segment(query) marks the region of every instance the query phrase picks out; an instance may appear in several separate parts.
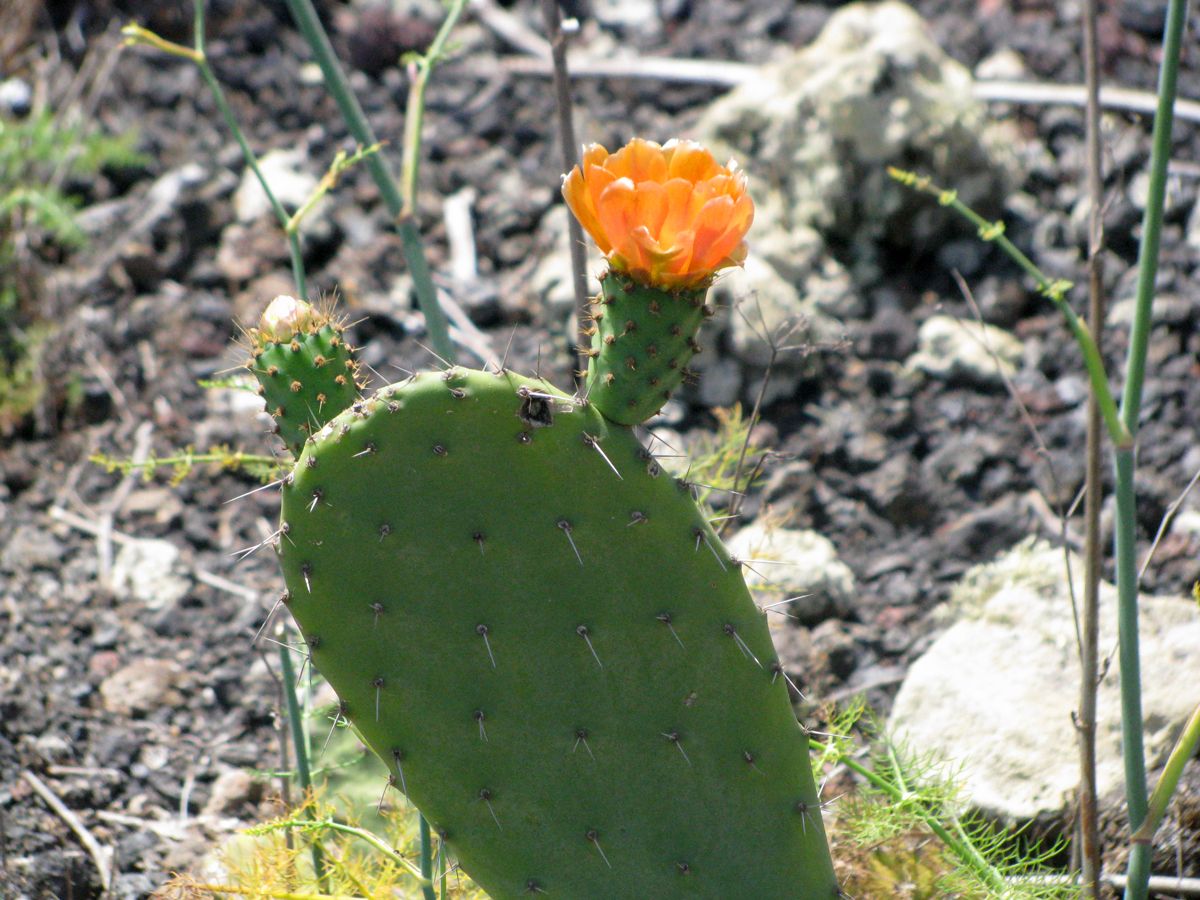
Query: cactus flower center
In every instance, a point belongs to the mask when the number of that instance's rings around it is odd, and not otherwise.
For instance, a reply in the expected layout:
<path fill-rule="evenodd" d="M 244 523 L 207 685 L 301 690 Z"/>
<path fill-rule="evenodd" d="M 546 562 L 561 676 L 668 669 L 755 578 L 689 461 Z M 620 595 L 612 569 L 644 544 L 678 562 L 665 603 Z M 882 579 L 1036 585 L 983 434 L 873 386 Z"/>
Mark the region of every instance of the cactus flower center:
<path fill-rule="evenodd" d="M 723 166 L 717 163 L 708 149 L 692 141 L 672 140 L 663 145 L 636 137 L 612 155 L 598 143 L 584 147 L 583 161 L 564 178 L 563 194 L 568 206 L 608 259 L 610 266 L 645 284 L 669 290 L 698 288 L 708 283 L 718 270 L 743 263 L 747 250 L 744 237 L 752 221 L 755 207 L 747 192 L 746 177 L 733 160 Z"/>

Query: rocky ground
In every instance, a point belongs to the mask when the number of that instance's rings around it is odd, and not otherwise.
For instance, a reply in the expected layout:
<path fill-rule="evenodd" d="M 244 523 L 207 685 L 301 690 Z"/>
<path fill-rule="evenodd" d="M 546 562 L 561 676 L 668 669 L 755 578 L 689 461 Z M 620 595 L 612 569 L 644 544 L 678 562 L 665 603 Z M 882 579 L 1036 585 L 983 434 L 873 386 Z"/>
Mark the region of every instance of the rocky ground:
<path fill-rule="evenodd" d="M 3 897 L 97 897 L 101 882 L 92 856 L 69 827 L 72 817 L 110 854 L 114 896 L 142 897 L 200 858 L 218 836 L 273 809 L 270 795 L 242 774 L 277 757 L 280 703 L 273 654 L 254 640 L 280 585 L 270 552 L 237 556 L 272 532 L 278 499 L 248 476 L 201 465 L 177 483 L 107 471 L 88 457 L 166 456 L 223 445 L 258 453 L 269 445 L 256 409 L 239 392 L 201 388 L 239 362 L 234 321 L 251 321 L 271 296 L 290 290 L 286 245 L 274 223 L 240 190 L 243 162 L 194 66 L 144 50 L 117 51 L 119 26 L 135 15 L 167 37 L 189 43 L 190 13 L 113 1 L 46 4 L 0 71 L 79 109 L 106 131 L 135 131 L 147 162 L 71 183 L 90 244 L 72 253 L 34 245 L 40 318 L 57 326 L 40 366 L 46 390 L 35 413 L 4 432 L 0 452 L 0 877 Z M 615 147 L 634 134 L 658 139 L 703 133 L 732 146 L 753 179 L 764 222 L 784 229 L 761 239 L 769 269 L 750 269 L 724 293 L 732 306 L 711 336 L 703 380 L 668 410 L 662 426 L 688 446 L 714 431 L 713 405 L 754 398 L 767 361 L 739 321 L 765 307 L 771 324 L 802 315 L 806 348 L 779 358 L 755 439 L 772 457 L 742 513 L 822 534 L 819 596 L 776 632 L 790 672 L 816 702 L 862 692 L 885 715 L 907 670 L 940 630 L 937 614 L 966 570 L 1035 535 L 1061 540 L 1059 513 L 1082 485 L 1085 377 L 1061 319 L 1005 257 L 912 198 L 892 202 L 869 153 L 843 133 L 816 162 L 788 149 L 825 139 L 812 129 L 781 136 L 710 108 L 739 77 L 713 67 L 707 83 L 654 78 L 645 69 L 652 56 L 756 64 L 783 59 L 815 39 L 836 3 L 573 0 L 579 54 L 626 60 L 626 73 L 576 82 L 579 136 Z M 436 73 L 429 95 L 419 221 L 437 278 L 479 330 L 471 345 L 566 384 L 569 368 L 562 290 L 545 261 L 562 259 L 552 91 L 505 23 L 540 33 L 535 2 L 481 3 L 460 25 L 455 55 Z M 1048 102 L 978 105 L 981 157 L 938 154 L 938 141 L 910 124 L 899 165 L 928 164 L 1009 222 L 1008 235 L 1053 276 L 1084 281 L 1083 121 L 1080 109 Z M 1139 533 L 1145 547 L 1200 466 L 1195 409 L 1200 408 L 1199 135 L 1195 120 L 1177 123 L 1139 456 Z M 301 179 L 316 177 L 348 138 L 281 3 L 220 0 L 210 10 L 211 61 L 253 146 Z M 397 239 L 365 173 L 353 171 L 306 229 L 303 249 L 314 292 L 339 292 L 377 377 L 431 365 Z M 915 4 L 936 44 L 974 76 L 1068 85 L 1081 79 L 1078 3 L 932 0 Z M 389 16 L 365 5 L 320 3 L 378 135 L 399 144 L 408 78 L 393 60 L 430 40 L 438 3 L 413 0 Z M 1107 285 L 1114 302 L 1104 350 L 1113 367 L 1123 360 L 1150 141 L 1146 117 L 1121 110 L 1105 116 Z M 1162 3 L 1126 0 L 1105 5 L 1101 34 L 1105 78 L 1128 89 L 1154 90 Z M 1200 500 L 1187 497 L 1141 582 L 1148 592 L 1184 596 L 1200 576 Z M 961 272 L 994 336 L 1012 390 L 967 333 L 942 317 L 973 318 L 950 272 Z M 874 98 L 906 90 L 914 70 L 900 65 L 864 88 Z M 1200 98 L 1200 45 L 1188 42 L 1180 95 Z M 1197 857 L 1165 847 L 1155 870 L 1200 875 Z M 473 273 L 452 233 L 465 203 L 476 262 Z M 801 162 L 826 178 L 820 195 L 795 185 Z M 804 265 L 784 264 L 803 233 Z M 1065 534 L 1077 546 L 1083 528 L 1074 518 Z M 808 120 L 832 127 L 817 103 Z"/>

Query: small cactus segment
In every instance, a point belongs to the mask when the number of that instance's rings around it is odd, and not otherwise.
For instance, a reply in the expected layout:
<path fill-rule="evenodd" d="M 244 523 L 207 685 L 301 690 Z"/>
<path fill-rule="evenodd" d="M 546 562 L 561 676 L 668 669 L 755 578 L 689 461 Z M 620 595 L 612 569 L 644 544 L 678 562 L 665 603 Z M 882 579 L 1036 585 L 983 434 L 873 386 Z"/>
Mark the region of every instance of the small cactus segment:
<path fill-rule="evenodd" d="M 280 295 L 269 305 L 258 327 L 249 331 L 252 358 L 247 365 L 257 378 L 268 410 L 277 423 L 280 434 L 293 454 L 298 456 L 307 438 L 359 398 L 358 368 L 351 349 L 345 341 L 340 323 L 308 303 Z"/>
<path fill-rule="evenodd" d="M 682 484 L 667 476 L 627 428 L 611 425 L 596 409 L 530 378 L 454 369 L 387 387 L 342 413 L 309 440 L 283 490 L 282 516 L 287 538 L 278 545 L 291 611 L 304 634 L 311 658 L 342 698 L 338 709 L 391 769 L 391 784 L 410 796 L 477 882 L 497 900 L 540 894 L 561 898 L 678 897 L 831 898 L 837 895 L 803 732 L 795 720 L 764 617 L 751 600 L 739 571 Z"/>
<path fill-rule="evenodd" d="M 605 417 L 619 424 L 632 425 L 646 421 L 659 410 L 688 373 L 687 364 L 700 349 L 695 339 L 701 322 L 711 312 L 705 304 L 706 289 L 669 291 L 639 284 L 614 271 L 603 277 L 602 291 L 593 306 L 592 344 L 587 379 L 588 398 Z"/>

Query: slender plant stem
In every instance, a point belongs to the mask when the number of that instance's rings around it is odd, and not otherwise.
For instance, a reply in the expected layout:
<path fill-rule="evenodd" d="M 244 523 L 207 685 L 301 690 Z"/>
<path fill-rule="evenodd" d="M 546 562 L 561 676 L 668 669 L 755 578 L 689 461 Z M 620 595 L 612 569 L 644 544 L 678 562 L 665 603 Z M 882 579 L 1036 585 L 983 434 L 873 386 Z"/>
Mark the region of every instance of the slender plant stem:
<path fill-rule="evenodd" d="M 1095 739 L 1098 684 L 1099 586 L 1103 553 L 1100 530 L 1100 510 L 1102 503 L 1102 420 L 1095 388 L 1088 386 L 1085 509 L 1085 572 L 1082 611 L 1080 696 L 1077 720 L 1080 760 L 1079 815 L 1081 886 L 1086 896 L 1098 900 L 1101 857 L 1097 804 Z M 1089 305 L 1088 324 L 1098 343 L 1102 335 L 1105 317 L 1105 301 L 1103 289 L 1103 192 L 1100 133 L 1100 80 L 1097 47 L 1097 0 L 1085 0 L 1083 37 L 1085 72 L 1088 95 L 1086 114 L 1087 148 L 1087 185 L 1089 201 L 1088 286 Z"/>
<path fill-rule="evenodd" d="M 415 216 L 417 207 L 418 176 L 421 157 L 422 134 L 428 82 L 436 65 L 441 61 L 448 38 L 465 8 L 466 0 L 455 0 L 450 5 L 445 18 L 434 38 L 424 53 L 415 59 L 412 65 L 413 75 L 407 98 L 405 119 L 404 152 L 402 163 L 401 188 L 402 204 L 400 216 L 403 220 Z"/>
<path fill-rule="evenodd" d="M 287 237 L 294 281 L 301 298 L 306 294 L 306 278 L 298 234 L 288 228 L 289 216 L 271 189 L 260 168 L 257 160 L 236 120 L 206 55 L 204 0 L 193 0 L 193 48 L 167 40 L 140 25 L 130 24 L 120 29 L 127 45 L 145 45 L 177 57 L 189 60 L 197 66 L 213 97 L 219 111 L 239 146 L 247 165 L 255 175 Z"/>
<path fill-rule="evenodd" d="M 429 823 L 422 814 L 419 819 L 420 845 L 420 873 L 423 880 L 422 889 L 425 900 L 436 900 L 433 881 L 432 840 Z"/>
<path fill-rule="evenodd" d="M 412 277 L 420 309 L 424 315 L 431 345 L 436 354 L 451 364 L 456 359 L 445 316 L 439 304 L 419 233 L 411 217 L 404 216 L 403 199 L 382 152 L 367 156 L 366 165 L 399 232 L 402 249 Z M 310 47 L 323 74 L 326 86 L 339 108 L 351 134 L 360 145 L 369 146 L 378 143 L 374 133 L 351 89 L 326 33 L 310 0 L 286 0 L 291 15 Z"/>
<path fill-rule="evenodd" d="M 1162 821 L 1171 797 L 1177 787 L 1185 766 L 1200 747 L 1200 705 L 1193 713 L 1171 753 L 1149 801 L 1147 817 L 1131 838 L 1137 844 L 1149 844 Z"/>
<path fill-rule="evenodd" d="M 1135 314 L 1130 334 L 1120 415 L 1126 432 L 1135 440 L 1138 427 L 1159 252 L 1167 169 L 1170 156 L 1174 104 L 1182 38 L 1187 15 L 1187 0 L 1170 0 L 1167 10 L 1158 91 L 1158 107 L 1154 121 L 1148 192 L 1139 251 Z M 1147 817 L 1148 807 L 1143 732 L 1138 621 L 1138 575 L 1136 555 L 1136 499 L 1134 491 L 1135 451 L 1133 446 L 1115 449 L 1116 497 L 1116 528 L 1115 551 L 1117 573 L 1122 742 L 1127 805 L 1131 832 L 1137 832 Z M 1134 842 L 1127 869 L 1126 900 L 1146 900 L 1151 848 L 1148 843 Z"/>
<path fill-rule="evenodd" d="M 1052 281 L 1021 251 L 1005 236 L 1003 222 L 989 222 L 957 198 L 956 192 L 939 188 L 927 177 L 892 167 L 888 167 L 889 176 L 915 190 L 935 196 L 941 204 L 953 209 L 977 227 L 979 236 L 982 240 L 995 243 L 1031 277 L 1036 281 L 1040 292 L 1058 307 L 1082 353 L 1090 384 L 1096 394 L 1103 420 L 1115 447 L 1130 447 L 1132 439 L 1123 423 L 1110 387 L 1102 356 L 1090 329 L 1078 316 L 1067 301 L 1065 295 L 1071 284 L 1064 281 Z"/>
<path fill-rule="evenodd" d="M 542 0 L 541 5 L 546 30 L 551 49 L 558 127 L 564 172 L 570 172 L 578 163 L 570 80 L 567 64 L 567 42 L 562 26 L 558 0 Z M 581 225 L 574 215 L 568 215 L 568 224 L 572 280 L 575 302 L 576 387 L 582 389 L 589 363 L 582 333 L 588 318 L 588 307 L 585 239 Z"/>
<path fill-rule="evenodd" d="M 257 160 L 237 122 L 225 98 L 224 93 L 207 59 L 206 48 L 204 0 L 194 0 L 194 47 L 197 61 L 201 74 L 212 93 L 218 109 L 241 149 L 244 159 L 255 175 L 287 237 L 294 280 L 297 292 L 301 298 L 306 297 L 306 276 L 298 233 L 288 228 L 290 217 L 271 189 L 258 164 Z"/>
<path fill-rule="evenodd" d="M 296 677 L 291 658 L 291 649 L 281 641 L 279 648 L 281 676 L 287 707 L 287 716 L 295 754 L 297 776 L 306 801 L 310 800 L 312 784 L 308 735 L 304 727 L 301 708 L 296 692 Z M 322 891 L 328 892 L 323 854 L 319 841 L 314 838 L 309 845 L 315 874 Z M 309 803 L 306 807 L 308 817 L 313 820 L 314 812 Z"/>

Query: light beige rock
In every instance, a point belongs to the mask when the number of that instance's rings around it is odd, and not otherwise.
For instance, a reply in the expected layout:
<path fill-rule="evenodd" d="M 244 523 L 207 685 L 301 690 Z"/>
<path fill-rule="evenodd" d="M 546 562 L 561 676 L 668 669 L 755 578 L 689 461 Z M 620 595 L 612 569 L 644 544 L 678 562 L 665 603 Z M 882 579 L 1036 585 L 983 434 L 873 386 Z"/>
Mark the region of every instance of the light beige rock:
<path fill-rule="evenodd" d="M 177 688 L 185 674 L 179 665 L 169 660 L 141 659 L 122 667 L 106 678 L 100 685 L 100 693 L 104 708 L 110 712 L 126 716 L 145 715 L 162 706 L 176 706 L 183 701 Z"/>
<path fill-rule="evenodd" d="M 958 191 L 964 202 L 992 207 L 1009 193 L 1012 178 L 1011 131 L 988 121 L 985 107 L 973 98 L 971 74 L 935 44 L 922 18 L 903 2 L 854 3 L 837 9 L 815 41 L 787 59 L 762 67 L 761 76 L 739 87 L 710 107 L 697 127 L 701 139 L 714 146 L 719 156 L 732 155 L 747 164 L 758 211 L 750 240 L 771 248 L 770 260 L 778 265 L 810 255 L 814 229 L 823 243 L 837 243 L 857 282 L 875 279 L 883 246 L 925 246 L 943 232 L 951 213 L 893 181 L 885 171 L 889 164 L 917 170 Z"/>
<path fill-rule="evenodd" d="M 1014 375 L 1023 354 L 1023 345 L 1015 336 L 1001 328 L 970 320 L 961 320 L 950 316 L 939 315 L 929 318 L 918 330 L 918 349 L 907 361 L 907 367 L 911 370 L 924 372 L 933 377 L 948 380 L 965 380 L 975 384 L 998 386 Z"/>
<path fill-rule="evenodd" d="M 1075 732 L 1071 717 L 1078 704 L 1079 661 L 1062 551 L 1041 542 L 1027 541 L 994 563 L 969 570 L 954 592 L 950 608 L 956 620 L 912 666 L 897 697 L 889 723 L 890 731 L 916 753 L 940 755 L 963 788 L 963 800 L 987 814 L 1018 821 L 1059 814 L 1069 806 L 1079 780 Z M 1191 712 L 1200 702 L 1200 616 L 1192 599 L 1143 595 L 1139 600 L 1146 758 L 1149 769 L 1161 765 Z M 1099 689 L 1097 740 L 1097 783 L 1102 795 L 1123 785 L 1120 734 L 1119 667 L 1115 658 Z M 1102 655 L 1117 647 L 1115 587 L 1101 585 L 1100 646 Z M 1082 562 L 1072 557 L 1076 587 L 1082 584 Z"/>

